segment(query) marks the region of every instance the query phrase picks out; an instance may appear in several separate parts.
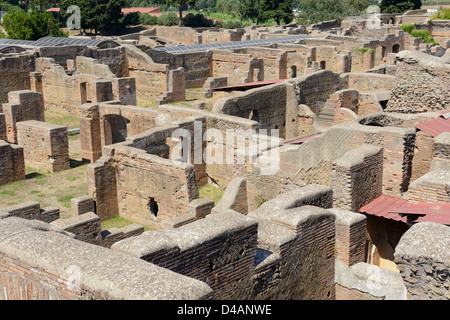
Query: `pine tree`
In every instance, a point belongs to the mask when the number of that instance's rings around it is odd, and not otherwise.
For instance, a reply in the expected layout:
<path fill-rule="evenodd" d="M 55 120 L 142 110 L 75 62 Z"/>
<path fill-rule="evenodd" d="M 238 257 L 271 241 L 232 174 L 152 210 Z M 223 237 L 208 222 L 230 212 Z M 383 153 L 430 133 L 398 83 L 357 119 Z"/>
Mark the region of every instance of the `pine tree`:
<path fill-rule="evenodd" d="M 403 13 L 409 10 L 421 9 L 422 4 L 421 0 L 382 0 L 380 5 L 380 9 L 382 13 Z"/>

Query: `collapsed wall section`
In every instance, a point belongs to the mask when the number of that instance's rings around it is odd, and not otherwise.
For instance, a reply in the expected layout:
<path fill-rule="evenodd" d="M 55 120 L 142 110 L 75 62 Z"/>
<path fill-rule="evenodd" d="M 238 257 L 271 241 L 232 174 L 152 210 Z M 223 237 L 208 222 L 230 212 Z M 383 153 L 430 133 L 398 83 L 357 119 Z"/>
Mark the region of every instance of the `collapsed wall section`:
<path fill-rule="evenodd" d="M 415 113 L 431 111 L 445 110 L 450 103 L 450 67 L 443 59 L 418 51 L 402 51 L 396 55 L 395 62 L 397 66 L 395 87 L 393 89 L 392 96 L 387 105 L 386 112 Z"/>
<path fill-rule="evenodd" d="M 415 300 L 446 300 L 450 299 L 450 293 L 448 289 L 450 284 L 450 258 L 448 249 L 450 245 L 450 227 L 440 224 L 429 222 L 416 223 L 404 234 L 396 248 L 395 253 L 395 261 L 406 286 L 408 293 L 408 299 Z"/>

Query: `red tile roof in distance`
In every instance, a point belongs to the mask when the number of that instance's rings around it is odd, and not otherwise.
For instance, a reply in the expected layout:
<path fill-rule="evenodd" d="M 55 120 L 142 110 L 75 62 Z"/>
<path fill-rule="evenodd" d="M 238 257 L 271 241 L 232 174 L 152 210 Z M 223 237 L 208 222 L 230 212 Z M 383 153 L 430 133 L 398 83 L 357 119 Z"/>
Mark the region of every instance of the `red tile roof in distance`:
<path fill-rule="evenodd" d="M 122 8 L 122 13 L 126 14 L 135 12 L 146 13 L 155 13 L 159 12 L 159 8 L 157 7 L 134 7 L 130 8 Z"/>
<path fill-rule="evenodd" d="M 157 7 L 133 7 L 131 8 L 122 8 L 121 11 L 122 13 L 126 14 L 134 12 L 147 13 L 155 13 L 159 12 L 159 8 Z M 59 12 L 60 10 L 60 8 L 50 8 L 45 11 L 49 12 Z"/>
<path fill-rule="evenodd" d="M 416 203 L 408 202 L 408 200 L 385 195 L 382 195 L 359 209 L 359 213 L 363 213 L 373 215 L 397 221 L 406 222 L 408 217 L 404 216 L 410 214 L 415 215 L 421 215 L 413 222 L 433 222 L 448 225 L 450 225 L 450 203 Z"/>
<path fill-rule="evenodd" d="M 441 116 L 435 119 L 429 120 L 415 125 L 415 127 L 421 130 L 426 132 L 435 137 L 444 132 L 450 132 L 450 110 L 449 110 L 442 112 Z"/>

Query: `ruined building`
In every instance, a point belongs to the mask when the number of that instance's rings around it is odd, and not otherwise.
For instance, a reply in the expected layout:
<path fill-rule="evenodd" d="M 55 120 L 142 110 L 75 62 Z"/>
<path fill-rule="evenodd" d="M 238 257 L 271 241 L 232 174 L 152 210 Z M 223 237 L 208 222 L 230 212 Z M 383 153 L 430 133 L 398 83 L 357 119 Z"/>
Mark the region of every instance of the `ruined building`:
<path fill-rule="evenodd" d="M 39 202 L 23 200 L 16 204 L 0 206 L 0 299 L 45 299 L 284 300 L 371 300 L 450 299 L 450 94 L 450 35 L 438 28 L 440 46 L 429 46 L 398 28 L 398 16 L 383 16 L 382 26 L 375 32 L 366 31 L 364 17 L 345 19 L 340 26 L 327 22 L 311 26 L 254 27 L 232 30 L 157 27 L 127 36 L 95 39 L 49 38 L 25 42 L 0 39 L 0 185 L 26 182 L 26 167 L 38 168 L 52 174 L 72 168 L 67 126 L 47 121 L 46 113 L 56 111 L 78 118 L 80 155 L 86 166 L 87 195 L 71 198 L 71 215 L 62 217 L 60 207 L 41 207 Z M 203 186 L 212 185 L 225 191 L 218 202 L 199 196 Z M 103 229 L 102 222 L 118 216 L 134 222 L 124 227 Z"/>

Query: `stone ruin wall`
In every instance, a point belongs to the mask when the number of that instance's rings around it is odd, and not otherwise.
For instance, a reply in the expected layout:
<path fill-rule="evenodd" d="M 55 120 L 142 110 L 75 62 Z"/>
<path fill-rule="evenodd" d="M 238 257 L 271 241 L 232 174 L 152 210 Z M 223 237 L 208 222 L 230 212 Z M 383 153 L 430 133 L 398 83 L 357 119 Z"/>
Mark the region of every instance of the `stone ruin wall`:
<path fill-rule="evenodd" d="M 396 55 L 396 63 L 397 67 L 396 76 L 396 82 L 392 92 L 392 96 L 385 110 L 387 112 L 415 113 L 444 110 L 450 105 L 450 94 L 449 90 L 450 86 L 450 66 L 444 62 L 442 58 L 435 57 L 418 51 L 403 51 Z"/>
<path fill-rule="evenodd" d="M 175 146 L 168 143 L 174 130 L 185 128 L 192 133 L 194 129 L 194 122 L 190 121 L 181 124 L 153 129 L 131 138 L 123 143 L 114 144 L 104 149 L 105 154 L 100 159 L 88 166 L 89 193 L 96 198 L 97 212 L 103 220 L 118 214 L 142 223 L 156 226 L 163 222 L 185 213 L 190 202 L 198 197 L 198 184 L 203 177 L 205 168 L 204 164 L 193 165 L 193 159 L 174 162 L 171 158 Z M 194 144 L 189 144 L 189 148 L 193 148 Z M 195 153 L 190 151 L 193 158 Z M 178 201 L 173 201 L 174 197 Z"/>
<path fill-rule="evenodd" d="M 6 140 L 11 143 L 17 143 L 17 123 L 22 121 L 33 120 L 45 122 L 44 105 L 43 97 L 41 93 L 35 92 L 28 90 L 20 90 L 18 91 L 12 91 L 8 93 L 8 100 L 9 102 L 2 105 L 5 122 L 4 121 L 6 132 Z"/>
<path fill-rule="evenodd" d="M 24 153 L 23 148 L 18 146 L 14 144 L 10 144 L 0 139 L 0 186 L 7 183 L 25 179 L 25 166 Z"/>
<path fill-rule="evenodd" d="M 22 121 L 17 124 L 17 135 L 18 145 L 23 147 L 26 166 L 50 172 L 55 172 L 65 170 L 70 168 L 69 149 L 67 127 L 33 120 L 28 121 Z"/>
<path fill-rule="evenodd" d="M 32 53 L 21 53 L 19 54 L 7 56 L 0 58 L 0 79 L 4 80 L 0 82 L 0 103 L 8 103 L 8 93 L 12 91 L 22 90 L 26 90 L 30 89 L 30 72 L 33 72 L 36 58 L 36 54 Z"/>
<path fill-rule="evenodd" d="M 2 299 L 188 299 L 193 300 L 216 299 L 338 299 L 389 299 L 398 300 L 409 299 L 437 299 L 444 292 L 448 278 L 446 274 L 448 259 L 440 250 L 446 246 L 448 227 L 442 225 L 438 228 L 422 223 L 415 226 L 403 237 L 396 251 L 396 258 L 401 274 L 364 263 L 366 238 L 366 216 L 345 210 L 331 209 L 333 192 L 330 187 L 310 185 L 287 193 L 266 203 L 246 216 L 231 210 L 212 213 L 201 219 L 178 228 L 143 232 L 137 230 L 126 239 L 118 237 L 109 244 L 107 239 L 114 236 L 115 229 L 102 234 L 100 244 L 97 231 L 100 219 L 94 214 L 88 212 L 62 221 L 53 208 L 40 209 L 39 204 L 33 203 L 12 207 L 0 213 L 0 234 L 4 240 L 0 243 L 0 282 Z M 128 274 L 127 269 L 131 267 L 140 271 L 126 280 L 116 274 Z M 420 261 L 418 268 L 427 273 L 412 272 L 415 261 Z M 328 209 L 311 206 L 311 204 L 327 204 Z M 82 205 L 91 201 L 81 199 L 75 203 Z M 422 232 L 423 227 L 432 228 L 435 232 Z M 428 237 L 412 235 L 417 230 Z M 73 274 L 74 270 L 81 276 L 74 281 Z M 427 286 L 416 286 L 426 280 Z M 292 267 L 299 271 L 292 274 Z M 298 263 L 306 260 L 312 263 Z"/>
<path fill-rule="evenodd" d="M 450 284 L 450 259 L 448 250 L 450 243 L 450 227 L 435 223 L 424 223 L 414 224 L 404 235 L 395 249 L 395 261 L 408 291 L 408 299 L 413 300 L 450 300 L 450 294 L 448 289 Z"/>

